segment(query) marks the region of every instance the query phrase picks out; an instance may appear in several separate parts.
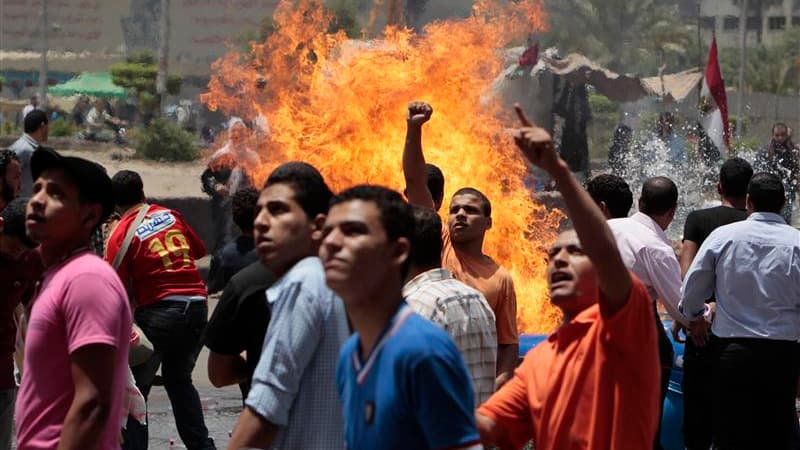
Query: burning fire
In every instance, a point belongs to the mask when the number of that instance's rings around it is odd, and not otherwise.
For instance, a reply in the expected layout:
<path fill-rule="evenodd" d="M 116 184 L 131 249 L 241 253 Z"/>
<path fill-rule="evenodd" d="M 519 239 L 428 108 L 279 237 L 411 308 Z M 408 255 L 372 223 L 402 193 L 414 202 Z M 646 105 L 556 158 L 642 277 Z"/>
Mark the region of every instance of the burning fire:
<path fill-rule="evenodd" d="M 518 320 L 521 333 L 551 332 L 559 316 L 548 300 L 545 273 L 545 247 L 554 239 L 560 212 L 550 212 L 535 202 L 522 180 L 529 175 L 526 165 L 503 130 L 505 125 L 513 123 L 498 99 L 490 96 L 489 87 L 503 68 L 504 58 L 498 50 L 535 28 L 543 28 L 540 3 L 532 1 L 511 2 L 477 1 L 470 18 L 431 23 L 418 35 L 408 29 L 386 28 L 381 40 L 351 41 L 342 33 L 328 33 L 332 18 L 312 0 L 281 1 L 274 15 L 277 31 L 262 44 L 253 44 L 250 55 L 232 51 L 212 65 L 214 73 L 207 92 L 200 97 L 211 109 L 252 120 L 261 114 L 269 121 L 270 135 L 264 139 L 253 138 L 252 147 L 257 147 L 265 162 L 256 175 L 256 180 L 263 180 L 276 165 L 291 160 L 303 160 L 317 167 L 336 191 L 362 182 L 386 185 L 402 191 L 404 185 L 401 162 L 405 131 L 405 111 L 409 100 L 427 100 L 434 106 L 434 116 L 424 129 L 425 159 L 441 168 L 446 178 L 446 200 L 460 187 L 471 186 L 483 191 L 492 201 L 494 225 L 486 237 L 485 252 L 509 270 L 514 278 L 518 300 Z"/>

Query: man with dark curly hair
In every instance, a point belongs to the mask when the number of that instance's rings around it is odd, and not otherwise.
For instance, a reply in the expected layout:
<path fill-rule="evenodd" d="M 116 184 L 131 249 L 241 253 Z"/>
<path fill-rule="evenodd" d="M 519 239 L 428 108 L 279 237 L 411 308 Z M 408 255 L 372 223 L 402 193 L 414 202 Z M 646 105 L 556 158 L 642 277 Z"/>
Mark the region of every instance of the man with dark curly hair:
<path fill-rule="evenodd" d="M 253 188 L 246 188 L 235 193 L 232 197 L 232 219 L 241 232 L 239 236 L 214 254 L 210 264 L 210 269 L 207 283 L 209 294 L 222 290 L 231 278 L 235 274 L 245 267 L 257 261 L 258 257 L 256 253 L 253 235 L 253 224 L 256 214 L 256 208 L 259 192 Z"/>
<path fill-rule="evenodd" d="M 19 196 L 21 185 L 21 177 L 22 173 L 20 160 L 12 150 L 4 149 L 0 151 L 0 212 L 15 198 Z"/>

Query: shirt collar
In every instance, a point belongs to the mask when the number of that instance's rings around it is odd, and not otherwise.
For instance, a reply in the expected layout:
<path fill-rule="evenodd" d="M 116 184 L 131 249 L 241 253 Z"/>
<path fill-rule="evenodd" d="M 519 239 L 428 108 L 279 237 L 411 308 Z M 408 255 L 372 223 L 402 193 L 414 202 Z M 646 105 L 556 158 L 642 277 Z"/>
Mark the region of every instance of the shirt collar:
<path fill-rule="evenodd" d="M 775 222 L 779 223 L 786 224 L 785 220 L 781 215 L 773 213 L 767 212 L 753 212 L 748 216 L 747 220 L 751 220 L 763 222 Z"/>
<path fill-rule="evenodd" d="M 24 132 L 23 137 L 24 139 L 33 146 L 36 147 L 40 146 L 39 145 L 39 142 L 34 138 L 28 134 Z"/>
<path fill-rule="evenodd" d="M 630 219 L 645 226 L 649 229 L 656 233 L 659 238 L 666 243 L 672 245 L 664 230 L 650 217 L 645 214 L 640 212 L 636 212 L 635 214 L 630 217 Z"/>
<path fill-rule="evenodd" d="M 402 294 L 404 298 L 412 291 L 417 289 L 425 284 L 453 278 L 451 273 L 447 270 L 443 268 L 436 268 L 420 273 L 411 280 L 406 283 L 403 287 Z"/>
<path fill-rule="evenodd" d="M 267 303 L 271 304 L 280 297 L 280 293 L 287 285 L 305 277 L 296 274 L 302 274 L 314 270 L 315 265 L 321 268 L 321 263 L 318 257 L 313 256 L 309 256 L 299 261 L 280 278 L 273 283 L 266 291 Z"/>

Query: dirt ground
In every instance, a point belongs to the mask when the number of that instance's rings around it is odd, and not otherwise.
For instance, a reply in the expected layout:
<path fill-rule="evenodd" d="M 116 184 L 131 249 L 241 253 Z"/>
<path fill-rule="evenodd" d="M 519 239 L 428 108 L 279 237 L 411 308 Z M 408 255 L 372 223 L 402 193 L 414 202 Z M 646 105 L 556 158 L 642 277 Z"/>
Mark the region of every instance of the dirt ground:
<path fill-rule="evenodd" d="M 201 188 L 200 177 L 205 167 L 205 162 L 201 160 L 188 163 L 180 162 L 161 162 L 132 158 L 133 151 L 118 147 L 106 147 L 89 150 L 83 149 L 58 149 L 61 154 L 82 157 L 96 162 L 102 165 L 107 169 L 110 176 L 123 169 L 132 170 L 138 172 L 143 180 L 146 196 L 159 198 L 168 197 L 206 197 Z"/>

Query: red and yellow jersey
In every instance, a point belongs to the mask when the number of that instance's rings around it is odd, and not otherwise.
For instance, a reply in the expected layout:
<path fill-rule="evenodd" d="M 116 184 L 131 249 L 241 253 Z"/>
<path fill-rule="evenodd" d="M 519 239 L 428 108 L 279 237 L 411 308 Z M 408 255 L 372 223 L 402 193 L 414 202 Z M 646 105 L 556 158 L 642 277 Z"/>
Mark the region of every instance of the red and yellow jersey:
<path fill-rule="evenodd" d="M 151 205 L 145 218 L 137 228 L 129 247 L 117 271 L 124 285 L 128 287 L 137 306 L 143 306 L 154 303 L 169 296 L 207 296 L 206 286 L 193 261 L 206 255 L 206 249 L 204 243 L 178 212 L 156 205 Z M 138 213 L 139 209 L 133 209 L 123 216 L 109 238 L 105 258 L 110 264 L 114 260 L 131 225 Z"/>

